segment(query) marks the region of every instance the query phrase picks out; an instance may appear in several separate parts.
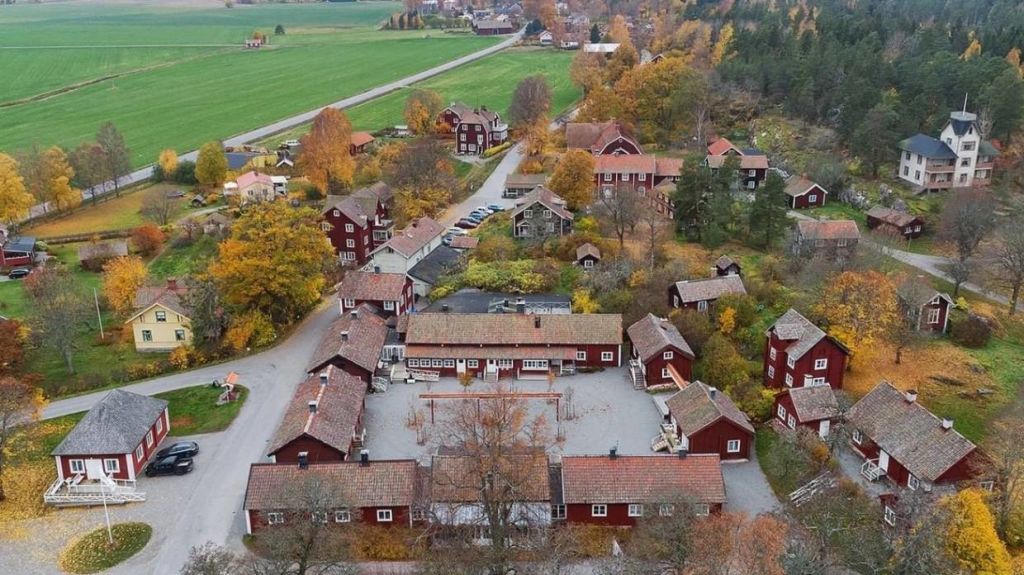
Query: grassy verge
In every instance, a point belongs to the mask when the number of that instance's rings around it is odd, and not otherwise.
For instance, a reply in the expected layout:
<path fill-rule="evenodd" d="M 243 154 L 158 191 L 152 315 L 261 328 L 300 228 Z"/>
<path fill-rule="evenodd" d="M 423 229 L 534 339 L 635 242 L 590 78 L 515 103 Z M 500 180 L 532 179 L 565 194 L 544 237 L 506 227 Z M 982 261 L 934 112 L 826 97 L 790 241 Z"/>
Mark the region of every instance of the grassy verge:
<path fill-rule="evenodd" d="M 787 501 L 790 493 L 794 491 L 810 478 L 814 471 L 814 467 L 808 455 L 799 448 L 794 442 L 786 440 L 769 427 L 762 427 L 757 430 L 755 438 L 755 447 L 760 465 L 773 491 L 780 500 Z"/>
<path fill-rule="evenodd" d="M 207 261 L 216 254 L 218 241 L 215 237 L 204 235 L 186 245 L 175 245 L 177 241 L 172 241 L 170 246 L 151 262 L 148 267 L 150 278 L 165 279 L 171 277 L 181 278 L 189 276 L 206 265 Z"/>
<path fill-rule="evenodd" d="M 106 200 L 95 204 L 87 202 L 69 214 L 29 226 L 24 233 L 38 237 L 48 237 L 126 229 L 137 227 L 148 221 L 139 213 L 145 201 L 150 198 L 159 197 L 173 190 L 189 191 L 187 186 L 167 183 L 160 183 L 136 188 L 122 193 L 121 197 Z M 173 200 L 174 206 L 171 216 L 171 221 L 188 211 L 188 196 Z"/>
<path fill-rule="evenodd" d="M 235 401 L 222 405 L 216 405 L 216 400 L 224 390 L 207 385 L 196 386 L 155 395 L 169 402 L 168 408 L 171 418 L 171 431 L 174 436 L 185 436 L 223 431 L 234 421 L 247 398 L 249 391 L 244 385 L 235 387 L 239 394 Z"/>
<path fill-rule="evenodd" d="M 113 543 L 109 542 L 107 529 L 102 527 L 91 532 L 74 542 L 60 554 L 60 567 L 64 570 L 73 573 L 86 574 L 99 572 L 114 566 L 128 559 L 143 549 L 152 536 L 152 528 L 146 523 L 120 523 L 112 526 Z"/>

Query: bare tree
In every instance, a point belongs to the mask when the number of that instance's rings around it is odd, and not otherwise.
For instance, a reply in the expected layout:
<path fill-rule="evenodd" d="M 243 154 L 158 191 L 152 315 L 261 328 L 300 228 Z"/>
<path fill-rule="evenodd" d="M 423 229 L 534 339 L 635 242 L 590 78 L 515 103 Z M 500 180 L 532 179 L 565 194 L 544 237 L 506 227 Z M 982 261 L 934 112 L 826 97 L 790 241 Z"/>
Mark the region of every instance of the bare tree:
<path fill-rule="evenodd" d="M 23 423 L 27 420 L 36 420 L 45 402 L 40 390 L 26 382 L 9 376 L 1 376 L 0 381 L 0 503 L 6 498 L 3 483 L 4 468 L 6 463 L 7 444 L 14 432 L 15 426 Z"/>
<path fill-rule="evenodd" d="M 888 533 L 892 541 L 893 553 L 889 572 L 895 575 L 929 575 L 937 573 L 954 573 L 958 571 L 958 567 L 950 558 L 945 548 L 945 535 L 949 520 L 948 509 L 937 505 L 935 497 L 920 491 L 909 491 L 900 495 L 898 501 L 889 504 L 895 506 L 896 518 L 896 525 L 891 528 Z"/>
<path fill-rule="evenodd" d="M 242 562 L 234 553 L 209 541 L 201 546 L 194 546 L 190 550 L 188 559 L 179 572 L 179 575 L 243 575 Z"/>
<path fill-rule="evenodd" d="M 517 128 L 531 125 L 543 118 L 547 117 L 551 107 L 552 91 L 544 75 L 538 74 L 524 78 L 517 85 L 510 104 L 508 113 L 510 122 Z"/>
<path fill-rule="evenodd" d="M 599 197 L 595 210 L 601 224 L 617 236 L 620 244 L 620 249 L 624 247 L 624 238 L 627 231 L 636 225 L 637 219 L 640 211 L 640 207 L 636 193 L 631 189 L 621 184 L 612 189 L 599 192 Z"/>
<path fill-rule="evenodd" d="M 1019 218 L 1024 217 L 1024 213 L 1020 213 L 997 231 L 997 241 L 992 254 L 1002 272 L 1000 276 L 1001 281 L 1007 285 L 1011 291 L 1008 314 L 1012 315 L 1016 312 L 1021 289 L 1024 284 L 1024 222 Z"/>
<path fill-rule="evenodd" d="M 985 447 L 989 472 L 993 473 L 994 494 L 990 500 L 999 533 L 1005 539 L 1009 539 L 1013 528 L 1013 517 L 1019 517 L 1024 507 L 1024 422 L 1019 415 L 1023 402 L 1019 397 L 1014 406 L 991 426 L 991 432 Z"/>
<path fill-rule="evenodd" d="M 954 281 L 954 298 L 958 297 L 960 286 L 968 280 L 973 270 L 973 259 L 981 243 L 992 230 L 995 206 L 992 196 L 984 190 L 971 190 L 957 193 L 948 199 L 942 211 L 940 226 L 940 237 L 954 246 L 958 253 L 949 271 Z"/>
<path fill-rule="evenodd" d="M 666 235 L 669 221 L 651 202 L 641 202 L 637 219 L 644 242 L 645 252 L 645 258 L 647 263 L 648 271 L 653 272 L 655 268 L 659 249 Z"/>
<path fill-rule="evenodd" d="M 25 286 L 33 305 L 34 313 L 30 323 L 33 329 L 32 335 L 42 346 L 47 347 L 59 353 L 63 359 L 69 374 L 75 373 L 73 360 L 74 354 L 78 347 L 78 336 L 90 314 L 90 309 L 84 292 L 73 275 L 63 268 L 49 266 L 36 271 L 25 280 Z"/>
<path fill-rule="evenodd" d="M 168 224 L 174 211 L 174 204 L 175 200 L 164 193 L 151 194 L 144 199 L 140 211 L 141 215 L 159 225 L 163 226 Z"/>
<path fill-rule="evenodd" d="M 901 364 L 903 351 L 919 343 L 924 339 L 919 328 L 921 305 L 930 299 L 934 292 L 925 282 L 912 279 L 908 279 L 897 285 L 897 296 L 902 309 L 900 316 L 888 324 L 888 338 L 896 351 L 894 360 L 897 365 Z"/>

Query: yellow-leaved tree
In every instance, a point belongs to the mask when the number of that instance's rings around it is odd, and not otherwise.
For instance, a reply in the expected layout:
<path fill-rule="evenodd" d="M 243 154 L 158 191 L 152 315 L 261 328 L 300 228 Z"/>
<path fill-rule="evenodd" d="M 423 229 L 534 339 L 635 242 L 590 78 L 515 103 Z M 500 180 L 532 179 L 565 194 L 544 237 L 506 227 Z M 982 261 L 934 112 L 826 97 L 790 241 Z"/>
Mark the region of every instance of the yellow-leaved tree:
<path fill-rule="evenodd" d="M 353 185 L 355 171 L 355 163 L 351 155 L 349 146 L 351 141 L 352 127 L 347 117 L 342 111 L 329 107 L 324 109 L 314 118 L 310 132 L 301 139 L 302 149 L 299 158 L 298 166 L 308 179 L 323 192 L 330 194 L 339 194 Z"/>
<path fill-rule="evenodd" d="M 719 312 L 718 319 L 718 323 L 719 331 L 724 334 L 727 335 L 731 334 L 734 330 L 736 326 L 736 310 L 732 307 L 726 306 Z"/>
<path fill-rule="evenodd" d="M 26 189 L 23 178 L 19 174 L 17 162 L 10 156 L 0 153 L 0 223 L 16 223 L 28 215 L 29 210 L 34 202 L 34 198 Z"/>
<path fill-rule="evenodd" d="M 886 275 L 873 270 L 865 271 L 845 271 L 832 278 L 823 291 L 816 312 L 828 322 L 828 332 L 849 348 L 853 356 L 879 341 L 889 332 L 891 324 L 898 320 L 900 314 L 895 284 Z"/>
<path fill-rule="evenodd" d="M 600 312 L 600 304 L 594 299 L 590 290 L 582 288 L 578 288 L 572 292 L 572 309 L 573 313 L 581 313 L 585 314 L 596 313 Z"/>
<path fill-rule="evenodd" d="M 61 175 L 56 178 L 52 185 L 52 201 L 57 209 L 61 211 L 74 208 L 80 205 L 82 201 L 82 195 L 81 191 L 71 186 L 68 176 Z"/>
<path fill-rule="evenodd" d="M 980 575 L 1009 575 L 1013 572 L 1010 556 L 1004 544 L 999 538 L 996 530 L 994 517 L 985 502 L 985 495 L 978 488 L 970 488 L 944 499 L 941 503 L 949 515 L 945 535 L 946 550 L 950 557 L 960 568 L 960 573 L 970 573 Z"/>
<path fill-rule="evenodd" d="M 212 141 L 204 144 L 200 147 L 195 168 L 195 175 L 198 182 L 203 185 L 210 188 L 221 186 L 225 181 L 228 169 L 228 163 L 221 142 Z"/>
<path fill-rule="evenodd" d="M 176 171 L 178 164 L 178 157 L 175 150 L 167 148 L 161 151 L 159 155 L 158 162 L 163 172 L 165 177 L 169 177 Z"/>
<path fill-rule="evenodd" d="M 277 325 L 290 324 L 316 305 L 327 283 L 325 272 L 330 271 L 334 258 L 333 248 L 319 227 L 319 213 L 311 209 L 294 209 L 282 202 L 272 202 L 249 210 L 232 225 L 230 237 L 219 245 L 219 256 L 210 266 L 208 270 L 224 303 L 239 314 L 254 311 L 262 313 Z"/>
<path fill-rule="evenodd" d="M 734 30 L 731 23 L 726 23 L 719 31 L 718 38 L 714 45 L 712 53 L 712 64 L 717 66 L 728 58 L 731 45 L 734 34 Z"/>
<path fill-rule="evenodd" d="M 586 206 L 592 201 L 594 186 L 593 182 L 594 162 L 593 156 L 587 151 L 583 150 L 568 150 L 560 159 L 548 183 L 550 189 L 566 201 L 569 209 L 576 210 Z"/>
<path fill-rule="evenodd" d="M 125 256 L 110 260 L 103 266 L 102 281 L 104 295 L 111 308 L 120 316 L 125 317 L 133 311 L 136 293 L 144 284 L 147 276 L 147 269 L 141 258 L 137 256 Z"/>
<path fill-rule="evenodd" d="M 404 111 L 404 118 L 408 127 L 412 133 L 420 135 L 431 133 L 444 104 L 440 95 L 432 90 L 417 89 L 410 94 L 406 101 Z"/>
<path fill-rule="evenodd" d="M 969 44 L 962 54 L 960 59 L 969 60 L 982 54 L 982 46 L 979 39 L 975 35 L 974 30 L 969 33 L 970 42 Z"/>
<path fill-rule="evenodd" d="M 398 225 L 403 226 L 422 217 L 434 217 L 444 209 L 451 201 L 451 191 L 445 188 L 435 187 L 428 187 L 417 189 L 401 189 L 396 193 L 395 206 L 395 220 Z"/>

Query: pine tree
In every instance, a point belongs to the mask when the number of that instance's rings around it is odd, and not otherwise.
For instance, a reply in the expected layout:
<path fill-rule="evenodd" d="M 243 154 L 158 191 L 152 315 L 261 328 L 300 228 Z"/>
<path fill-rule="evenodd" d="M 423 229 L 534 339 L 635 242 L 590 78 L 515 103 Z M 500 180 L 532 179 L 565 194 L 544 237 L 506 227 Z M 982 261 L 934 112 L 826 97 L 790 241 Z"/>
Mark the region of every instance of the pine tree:
<path fill-rule="evenodd" d="M 781 177 L 776 172 L 769 172 L 766 182 L 756 194 L 749 213 L 748 228 L 751 237 L 763 247 L 767 248 L 773 245 L 780 237 L 788 222 L 787 209 L 787 198 L 784 191 L 785 185 Z"/>

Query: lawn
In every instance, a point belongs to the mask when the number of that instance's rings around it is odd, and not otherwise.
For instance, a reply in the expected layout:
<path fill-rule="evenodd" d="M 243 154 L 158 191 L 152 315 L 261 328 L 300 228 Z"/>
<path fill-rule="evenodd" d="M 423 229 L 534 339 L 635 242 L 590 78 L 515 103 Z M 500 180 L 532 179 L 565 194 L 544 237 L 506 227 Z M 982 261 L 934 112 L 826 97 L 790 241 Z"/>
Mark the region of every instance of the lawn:
<path fill-rule="evenodd" d="M 65 80 L 67 85 L 135 68 L 136 72 L 76 88 L 61 95 L 3 109 L 5 120 L 0 126 L 0 149 L 14 151 L 35 144 L 71 147 L 92 137 L 101 123 L 110 119 L 123 132 L 135 166 L 152 162 L 161 148 L 194 149 L 206 140 L 221 139 L 311 109 L 428 68 L 495 43 L 499 39 L 428 32 L 382 32 L 372 28 L 398 5 L 390 3 L 330 3 L 245 6 L 229 10 L 219 7 L 159 8 L 150 6 L 116 7 L 98 4 L 61 10 L 45 5 L 18 5 L 0 15 L 0 44 L 19 54 L 22 69 L 14 88 L 0 92 L 0 102 L 62 87 L 52 79 L 50 62 L 62 60 L 65 52 L 84 66 Z M 243 50 L 240 41 L 256 29 L 270 34 L 279 22 L 289 33 L 271 38 L 271 46 L 260 50 Z M 136 45 L 145 45 L 136 56 L 119 58 L 116 53 Z M 95 51 L 111 50 L 111 56 L 95 55 Z M 145 70 L 136 69 L 155 64 L 169 64 Z M 51 48 L 55 46 L 85 46 L 80 48 Z"/>
<path fill-rule="evenodd" d="M 182 186 L 171 184 L 154 184 L 122 193 L 121 198 L 114 198 L 95 204 L 87 203 L 68 215 L 29 226 L 23 232 L 41 238 L 86 233 L 93 233 L 111 230 L 121 230 L 135 228 L 147 222 L 140 212 L 144 202 L 148 197 L 162 195 L 171 190 L 188 189 Z M 175 208 L 171 219 L 175 219 L 189 210 L 186 198 L 175 199 Z"/>
<path fill-rule="evenodd" d="M 239 396 L 236 401 L 218 406 L 216 400 L 222 392 L 222 388 L 206 385 L 205 384 L 155 395 L 169 402 L 168 408 L 171 418 L 171 432 L 173 436 L 178 437 L 223 431 L 234 421 L 248 396 L 249 390 L 242 386 L 236 386 Z"/>
<path fill-rule="evenodd" d="M 217 252 L 218 241 L 216 237 L 203 235 L 188 245 L 178 247 L 173 244 L 166 249 L 155 259 L 149 265 L 149 274 L 151 278 L 164 279 L 172 277 L 179 278 L 190 276 L 196 271 L 202 269 L 206 264 Z"/>
<path fill-rule="evenodd" d="M 98 528 L 72 543 L 60 555 L 60 566 L 63 570 L 78 574 L 88 574 L 100 572 L 123 562 L 143 549 L 152 536 L 152 527 L 144 523 L 120 523 L 112 526 L 109 532 L 105 527 Z"/>

